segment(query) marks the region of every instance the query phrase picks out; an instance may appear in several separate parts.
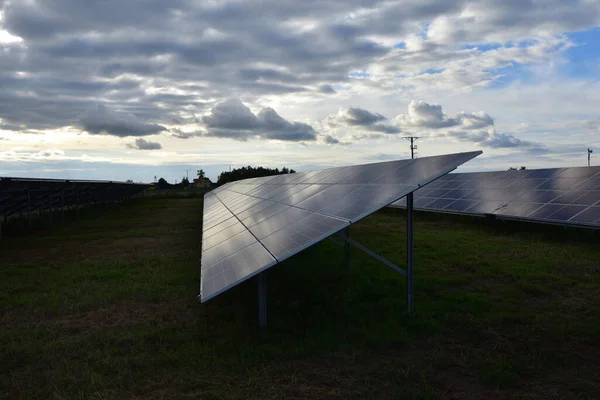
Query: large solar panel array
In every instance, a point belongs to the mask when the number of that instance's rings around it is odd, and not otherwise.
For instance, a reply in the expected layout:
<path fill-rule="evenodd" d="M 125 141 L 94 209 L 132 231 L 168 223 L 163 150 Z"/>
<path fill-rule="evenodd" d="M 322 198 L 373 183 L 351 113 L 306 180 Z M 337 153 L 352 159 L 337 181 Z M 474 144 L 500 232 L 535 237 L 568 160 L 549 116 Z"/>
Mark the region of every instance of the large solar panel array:
<path fill-rule="evenodd" d="M 538 222 L 584 226 L 600 228 L 600 167 L 563 168 L 448 174 L 414 193 L 414 208 L 418 209 L 475 215 L 493 214 L 500 218 L 528 220 Z M 399 200 L 393 206 L 405 207 L 405 200 Z"/>
<path fill-rule="evenodd" d="M 39 179 L 0 177 L 0 213 L 5 219 L 11 215 L 51 208 L 55 209 L 77 205 L 111 202 L 126 199 L 138 194 L 149 188 L 150 185 L 121 182 L 103 181 L 77 180 Z"/>
<path fill-rule="evenodd" d="M 229 183 L 206 194 L 204 202 L 201 285 L 201 300 L 205 301 L 260 272 L 310 246 L 438 178 L 482 153 L 478 151 L 415 159 L 333 168 L 324 170 L 250 179 Z"/>

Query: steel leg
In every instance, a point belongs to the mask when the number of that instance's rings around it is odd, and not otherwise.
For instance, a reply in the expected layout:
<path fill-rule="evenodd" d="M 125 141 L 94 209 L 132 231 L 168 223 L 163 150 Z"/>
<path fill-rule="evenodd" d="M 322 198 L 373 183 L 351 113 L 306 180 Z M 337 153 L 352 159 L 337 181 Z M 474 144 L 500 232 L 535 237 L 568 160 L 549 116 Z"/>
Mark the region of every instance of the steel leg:
<path fill-rule="evenodd" d="M 407 194 L 407 303 L 408 313 L 414 313 L 414 272 L 413 268 L 414 264 L 414 218 L 413 197 L 413 193 Z"/>

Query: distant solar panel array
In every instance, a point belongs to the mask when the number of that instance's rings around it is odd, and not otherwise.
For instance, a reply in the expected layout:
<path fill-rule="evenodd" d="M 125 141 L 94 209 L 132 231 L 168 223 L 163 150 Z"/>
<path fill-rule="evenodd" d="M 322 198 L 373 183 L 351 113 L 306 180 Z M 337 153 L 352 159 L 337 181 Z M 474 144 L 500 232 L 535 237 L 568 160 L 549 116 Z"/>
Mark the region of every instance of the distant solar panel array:
<path fill-rule="evenodd" d="M 12 215 L 29 215 L 35 211 L 47 210 L 64 211 L 67 207 L 89 205 L 99 203 L 111 202 L 123 200 L 139 194 L 148 189 L 150 185 L 121 182 L 105 181 L 44 179 L 20 178 L 0 177 L 0 213 L 4 218 L 4 223 Z"/>
<path fill-rule="evenodd" d="M 229 183 L 206 194 L 204 202 L 201 282 L 201 300 L 205 301 L 347 227 L 351 224 L 427 184 L 482 153 L 480 151 L 416 159 L 334 168 L 324 170 L 250 179 Z"/>
<path fill-rule="evenodd" d="M 600 228 L 600 167 L 563 168 L 448 174 L 427 186 L 414 192 L 414 208 L 419 209 L 473 215 L 491 214 L 503 219 L 515 219 L 528 221 Z M 404 200 L 393 203 L 393 206 L 406 207 Z"/>

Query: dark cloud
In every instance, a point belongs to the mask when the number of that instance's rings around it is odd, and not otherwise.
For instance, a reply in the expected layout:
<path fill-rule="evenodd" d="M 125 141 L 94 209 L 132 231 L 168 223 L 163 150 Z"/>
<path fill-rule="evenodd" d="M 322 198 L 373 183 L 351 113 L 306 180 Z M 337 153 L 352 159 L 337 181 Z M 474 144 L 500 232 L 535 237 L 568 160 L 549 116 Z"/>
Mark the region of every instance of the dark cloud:
<path fill-rule="evenodd" d="M 389 134 L 395 134 L 402 131 L 397 127 L 385 122 L 388 118 L 378 113 L 373 113 L 364 109 L 351 107 L 340 109 L 337 114 L 330 115 L 326 121 L 327 125 L 334 128 L 338 126 L 342 126 L 360 128 L 373 132 L 379 132 Z"/>
<path fill-rule="evenodd" d="M 335 138 L 330 135 L 326 135 L 323 137 L 323 141 L 327 144 L 340 144 L 340 142 L 339 140 Z"/>
<path fill-rule="evenodd" d="M 91 134 L 106 134 L 120 137 L 135 136 L 145 136 L 154 134 L 168 130 L 164 127 L 156 124 L 150 124 L 140 121 L 134 114 L 114 111 L 103 105 L 100 105 L 87 111 L 79 117 L 79 123 L 84 130 Z"/>
<path fill-rule="evenodd" d="M 260 123 L 254 113 L 238 99 L 229 99 L 216 105 L 211 109 L 209 114 L 204 116 L 202 120 L 207 127 L 210 128 L 224 130 L 232 130 L 243 131 L 252 130 L 258 127 Z"/>
<path fill-rule="evenodd" d="M 350 136 L 351 141 L 368 140 L 377 140 L 382 139 L 386 136 L 382 134 L 368 133 L 366 134 L 354 134 Z"/>
<path fill-rule="evenodd" d="M 274 109 L 268 107 L 263 109 L 256 115 L 238 99 L 231 99 L 215 105 L 208 114 L 201 118 L 208 131 L 207 136 L 232 138 L 239 140 L 246 140 L 251 137 L 287 141 L 316 141 L 316 133 L 310 125 L 298 122 L 290 122 L 281 117 Z"/>
<path fill-rule="evenodd" d="M 156 142 L 148 141 L 142 138 L 139 138 L 134 141 L 136 142 L 128 143 L 127 142 L 126 147 L 130 149 L 141 150 L 158 150 L 162 149 L 162 145 L 160 143 Z"/>
<path fill-rule="evenodd" d="M 388 124 L 376 124 L 368 126 L 370 131 L 380 132 L 388 134 L 396 134 L 401 132 L 401 129 L 395 126 Z"/>
<path fill-rule="evenodd" d="M 370 125 L 375 123 L 386 119 L 383 115 L 379 114 L 375 114 L 363 109 L 359 108 L 347 108 L 343 117 L 345 123 L 351 125 L 359 125 L 363 126 Z"/>
<path fill-rule="evenodd" d="M 173 128 L 169 130 L 171 136 L 180 139 L 187 139 L 195 137 L 199 137 L 203 136 L 207 133 L 206 132 L 200 131 L 187 132 L 180 129 L 174 128 Z"/>
<path fill-rule="evenodd" d="M 316 134 L 313 128 L 307 124 L 296 122 L 291 123 L 279 116 L 275 110 L 269 107 L 263 109 L 258 113 L 257 118 L 261 124 L 261 130 L 266 131 L 262 136 L 271 139 L 294 141 L 311 141 L 316 139 Z"/>
<path fill-rule="evenodd" d="M 319 86 L 319 90 L 320 92 L 326 94 L 331 94 L 336 93 L 336 90 L 330 85 L 327 84 Z"/>

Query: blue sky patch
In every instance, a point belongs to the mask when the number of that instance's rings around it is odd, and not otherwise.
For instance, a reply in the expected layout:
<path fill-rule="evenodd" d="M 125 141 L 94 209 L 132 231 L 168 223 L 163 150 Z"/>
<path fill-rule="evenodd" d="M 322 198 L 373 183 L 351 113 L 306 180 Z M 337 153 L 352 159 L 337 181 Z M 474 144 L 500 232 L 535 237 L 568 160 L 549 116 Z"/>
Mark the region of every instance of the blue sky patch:
<path fill-rule="evenodd" d="M 576 44 L 565 52 L 565 56 L 569 62 L 563 68 L 563 72 L 569 76 L 578 77 L 597 77 L 600 72 L 600 30 L 599 28 L 568 34 L 569 39 Z"/>

